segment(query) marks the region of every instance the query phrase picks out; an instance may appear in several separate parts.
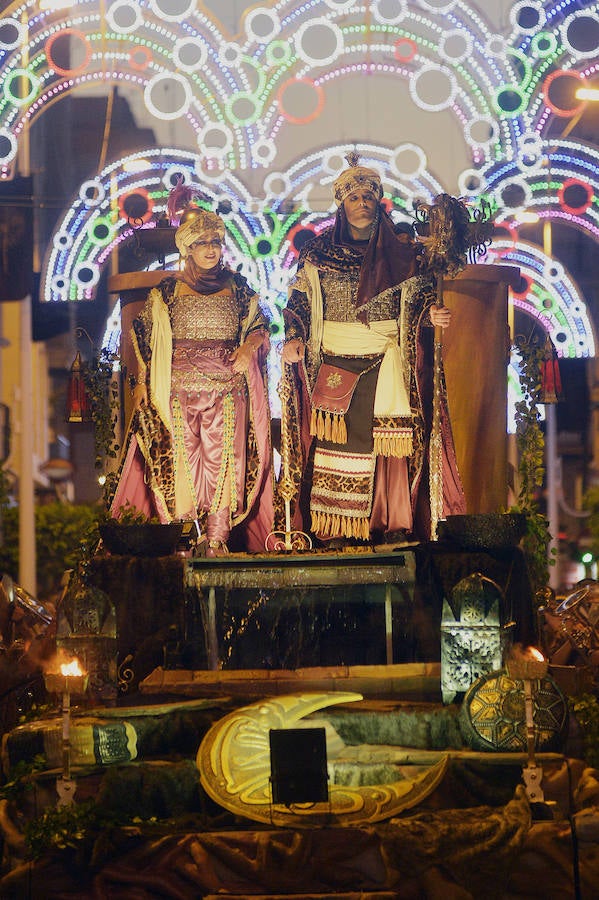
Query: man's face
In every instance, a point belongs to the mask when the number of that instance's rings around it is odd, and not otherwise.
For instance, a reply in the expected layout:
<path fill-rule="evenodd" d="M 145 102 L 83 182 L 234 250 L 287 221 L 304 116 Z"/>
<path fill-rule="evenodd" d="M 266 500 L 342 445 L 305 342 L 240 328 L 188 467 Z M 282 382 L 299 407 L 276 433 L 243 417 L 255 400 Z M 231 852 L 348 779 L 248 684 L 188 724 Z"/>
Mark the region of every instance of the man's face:
<path fill-rule="evenodd" d="M 209 270 L 215 267 L 221 259 L 222 251 L 222 243 L 220 237 L 215 233 L 207 233 L 190 245 L 189 249 L 189 253 L 196 264 L 200 269 Z"/>
<path fill-rule="evenodd" d="M 353 192 L 344 199 L 343 203 L 348 222 L 352 228 L 360 232 L 368 232 L 375 218 L 377 203 L 377 199 L 372 191 L 365 189 Z"/>

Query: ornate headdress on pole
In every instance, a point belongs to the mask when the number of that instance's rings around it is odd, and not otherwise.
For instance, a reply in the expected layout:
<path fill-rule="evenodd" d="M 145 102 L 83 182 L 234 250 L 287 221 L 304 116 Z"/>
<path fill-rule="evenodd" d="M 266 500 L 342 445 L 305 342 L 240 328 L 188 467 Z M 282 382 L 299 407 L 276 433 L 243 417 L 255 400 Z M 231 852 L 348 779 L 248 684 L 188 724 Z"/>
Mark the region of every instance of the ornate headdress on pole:
<path fill-rule="evenodd" d="M 375 170 L 358 164 L 359 154 L 354 151 L 350 151 L 345 158 L 350 166 L 341 172 L 333 184 L 335 202 L 339 207 L 348 195 L 357 190 L 371 190 L 379 201 L 383 194 L 383 190 L 380 176 Z"/>

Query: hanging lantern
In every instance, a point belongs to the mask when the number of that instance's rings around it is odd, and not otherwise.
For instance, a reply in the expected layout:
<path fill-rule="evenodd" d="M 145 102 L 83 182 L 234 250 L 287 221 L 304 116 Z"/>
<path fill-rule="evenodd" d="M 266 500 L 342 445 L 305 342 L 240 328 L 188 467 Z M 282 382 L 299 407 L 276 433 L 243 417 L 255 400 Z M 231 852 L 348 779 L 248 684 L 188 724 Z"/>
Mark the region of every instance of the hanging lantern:
<path fill-rule="evenodd" d="M 92 420 L 89 398 L 86 391 L 84 379 L 82 358 L 80 351 L 77 351 L 75 358 L 71 367 L 67 392 L 67 400 L 66 421 L 70 423 L 77 423 L 88 422 Z"/>
<path fill-rule="evenodd" d="M 540 367 L 540 379 L 541 383 L 540 392 L 540 402 L 544 404 L 556 403 L 561 399 L 562 393 L 562 387 L 559 366 L 558 356 L 550 337 L 547 334 L 545 342 L 542 361 Z"/>

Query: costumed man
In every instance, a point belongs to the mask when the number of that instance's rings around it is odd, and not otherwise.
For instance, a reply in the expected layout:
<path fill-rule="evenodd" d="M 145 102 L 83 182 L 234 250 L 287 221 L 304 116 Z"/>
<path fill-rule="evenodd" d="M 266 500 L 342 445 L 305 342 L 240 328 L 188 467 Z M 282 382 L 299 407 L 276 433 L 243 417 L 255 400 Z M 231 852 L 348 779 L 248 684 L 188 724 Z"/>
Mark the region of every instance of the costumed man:
<path fill-rule="evenodd" d="M 428 451 L 432 414 L 433 329 L 450 325 L 450 309 L 436 305 L 435 279 L 425 274 L 420 246 L 405 226 L 395 226 L 381 202 L 383 191 L 378 172 L 359 164 L 355 152 L 346 157 L 350 164 L 334 182 L 334 197 L 338 208 L 334 224 L 303 246 L 285 312 L 284 376 L 295 381 L 286 412 L 291 447 L 289 464 L 296 489 L 293 526 L 310 530 L 320 539 L 387 541 L 408 537 L 424 540 L 431 536 Z M 465 513 L 465 501 L 456 463 L 445 390 L 442 380 L 440 417 L 442 442 L 443 515 Z"/>
<path fill-rule="evenodd" d="M 268 322 L 245 278 L 223 264 L 224 221 L 215 213 L 198 209 L 187 213 L 174 235 L 185 268 L 152 289 L 130 333 L 139 368 L 133 393 L 133 413 L 111 511 L 116 518 L 127 506 L 165 522 L 196 519 L 208 542 L 207 556 L 226 555 L 231 530 L 241 537 L 238 548 L 256 552 L 264 549 L 264 540 L 273 527 L 273 482 L 266 363 L 269 341 Z"/>

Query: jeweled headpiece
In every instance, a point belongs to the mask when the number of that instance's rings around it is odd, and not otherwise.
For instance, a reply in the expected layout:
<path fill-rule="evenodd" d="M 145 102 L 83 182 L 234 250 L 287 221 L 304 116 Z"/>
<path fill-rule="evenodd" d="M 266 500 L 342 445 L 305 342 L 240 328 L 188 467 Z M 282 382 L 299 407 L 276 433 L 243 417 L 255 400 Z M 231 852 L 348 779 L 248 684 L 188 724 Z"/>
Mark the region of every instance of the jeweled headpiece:
<path fill-rule="evenodd" d="M 225 236 L 225 226 L 223 220 L 215 213 L 198 208 L 188 207 L 184 215 L 184 221 L 177 229 L 175 233 L 175 243 L 182 257 L 186 258 L 190 246 L 198 240 L 203 234 L 217 234 L 223 241 Z"/>
<path fill-rule="evenodd" d="M 348 161 L 349 167 L 341 172 L 333 184 L 335 202 L 339 207 L 349 194 L 360 189 L 370 190 L 380 200 L 383 194 L 382 184 L 379 174 L 373 169 L 359 165 L 359 153 L 352 151 L 344 157 Z"/>

